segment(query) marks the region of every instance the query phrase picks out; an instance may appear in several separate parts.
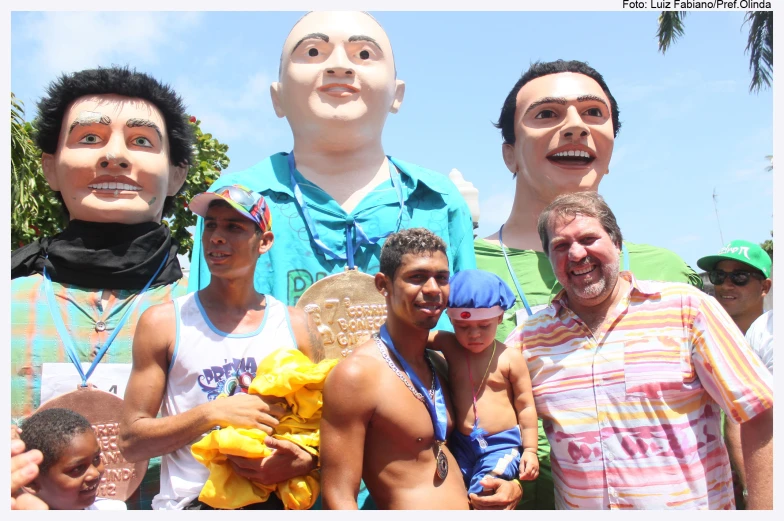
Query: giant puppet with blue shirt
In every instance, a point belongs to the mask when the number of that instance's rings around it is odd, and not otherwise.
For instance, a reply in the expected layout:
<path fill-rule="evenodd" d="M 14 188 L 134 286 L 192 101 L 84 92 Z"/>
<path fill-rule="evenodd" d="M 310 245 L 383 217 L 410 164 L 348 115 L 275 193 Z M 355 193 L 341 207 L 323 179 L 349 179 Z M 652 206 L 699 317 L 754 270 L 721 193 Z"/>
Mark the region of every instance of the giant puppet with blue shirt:
<path fill-rule="evenodd" d="M 310 12 L 294 25 L 283 46 L 278 81 L 271 85 L 272 104 L 277 115 L 288 120 L 293 136 L 293 150 L 270 156 L 248 170 L 222 175 L 209 190 L 238 183 L 264 194 L 277 225 L 274 248 L 259 258 L 255 274 L 255 289 L 309 312 L 318 326 L 327 357 L 343 358 L 377 331 L 386 316 L 385 304 L 374 287 L 372 276 L 379 270 L 380 249 L 389 234 L 406 228 L 425 227 L 444 239 L 451 272 L 474 267 L 473 228 L 469 209 L 454 184 L 445 176 L 386 154 L 382 142 L 382 132 L 388 115 L 397 113 L 403 101 L 406 85 L 397 75 L 390 40 L 375 18 L 364 12 Z M 210 279 L 199 239 L 204 222 L 199 218 L 194 239 L 189 290 L 204 288 Z"/>
<path fill-rule="evenodd" d="M 126 68 L 112 67 L 65 74 L 50 84 L 38 107 L 35 141 L 42 152 L 43 174 L 62 203 L 69 222 L 61 233 L 34 241 L 12 253 L 11 315 L 11 420 L 20 421 L 40 407 L 62 407 L 75 410 L 89 419 L 101 445 L 103 462 L 107 470 L 98 488 L 99 497 L 126 500 L 130 509 L 147 508 L 158 490 L 159 460 L 153 460 L 145 477 L 147 462 L 127 463 L 116 446 L 123 394 L 131 369 L 131 348 L 138 317 L 149 307 L 185 294 L 187 287 L 177 259 L 177 244 L 161 218 L 171 210 L 174 198 L 184 184 L 195 140 L 181 98 L 168 86 L 150 76 Z"/>

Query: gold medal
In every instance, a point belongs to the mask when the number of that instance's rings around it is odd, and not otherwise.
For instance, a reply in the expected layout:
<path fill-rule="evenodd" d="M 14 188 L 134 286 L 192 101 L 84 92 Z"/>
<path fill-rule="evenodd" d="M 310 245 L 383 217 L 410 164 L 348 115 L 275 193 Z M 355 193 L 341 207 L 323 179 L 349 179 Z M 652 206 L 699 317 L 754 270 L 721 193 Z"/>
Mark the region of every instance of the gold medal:
<path fill-rule="evenodd" d="M 96 389 L 88 384 L 88 387 L 77 386 L 77 390 L 51 399 L 42 404 L 39 409 L 60 408 L 69 409 L 82 415 L 90 422 L 102 451 L 101 456 L 105 469 L 98 491 L 99 497 L 124 501 L 130 497 L 139 486 L 147 470 L 148 460 L 132 463 L 124 459 L 118 447 L 120 417 L 123 407 L 123 400 L 116 395 Z"/>
<path fill-rule="evenodd" d="M 311 285 L 302 295 L 295 306 L 312 315 L 323 345 L 326 358 L 340 359 L 351 353 L 354 347 L 369 340 L 385 322 L 387 312 L 385 299 L 375 287 L 374 276 L 347 267 L 344 272 L 326 277 Z"/>
<path fill-rule="evenodd" d="M 448 471 L 448 461 L 446 455 L 443 450 L 443 442 L 438 442 L 438 451 L 436 459 L 437 463 L 437 474 L 442 481 L 447 477 Z"/>

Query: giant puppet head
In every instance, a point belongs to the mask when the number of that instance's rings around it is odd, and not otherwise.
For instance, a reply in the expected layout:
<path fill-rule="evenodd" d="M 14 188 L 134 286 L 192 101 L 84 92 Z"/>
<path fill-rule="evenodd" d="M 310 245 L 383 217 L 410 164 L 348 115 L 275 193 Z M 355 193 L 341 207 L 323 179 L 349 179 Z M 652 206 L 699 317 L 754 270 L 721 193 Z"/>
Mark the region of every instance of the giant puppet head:
<path fill-rule="evenodd" d="M 558 60 L 553 62 L 536 62 L 520 78 L 506 98 L 496 127 L 501 129 L 503 138 L 502 153 L 507 168 L 530 190 L 540 199 L 549 202 L 560 194 L 589 190 L 596 191 L 601 180 L 608 172 L 615 139 L 620 128 L 619 111 L 615 100 L 601 75 L 594 69 L 583 62 Z"/>
<path fill-rule="evenodd" d="M 172 208 L 174 197 L 182 188 L 192 159 L 193 132 L 188 122 L 183 101 L 173 90 L 148 75 L 124 68 L 114 67 L 86 70 L 62 76 L 50 85 L 45 97 L 38 104 L 36 143 L 43 152 L 42 160 L 43 172 L 51 188 L 59 194 L 71 219 L 93 222 L 135 224 L 146 222 L 159 222 Z"/>
<path fill-rule="evenodd" d="M 271 92 L 273 106 L 278 117 L 286 117 L 292 130 L 295 141 L 322 142 L 339 147 L 343 143 L 360 142 L 372 139 L 379 140 L 387 115 L 398 111 L 403 99 L 405 88 L 404 81 L 397 80 L 391 45 L 385 32 L 375 19 L 363 12 L 311 12 L 300 19 L 290 32 L 283 46 L 278 82 L 272 83 Z"/>

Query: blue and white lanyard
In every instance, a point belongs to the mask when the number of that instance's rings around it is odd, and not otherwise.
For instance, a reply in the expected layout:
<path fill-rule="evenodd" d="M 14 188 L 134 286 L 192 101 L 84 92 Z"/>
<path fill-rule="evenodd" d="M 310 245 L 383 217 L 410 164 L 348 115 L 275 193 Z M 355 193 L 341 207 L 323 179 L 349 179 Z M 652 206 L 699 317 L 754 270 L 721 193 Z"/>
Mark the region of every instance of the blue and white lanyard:
<path fill-rule="evenodd" d="M 386 345 L 389 351 L 396 357 L 403 369 L 415 388 L 425 397 L 424 401 L 431 418 L 433 424 L 435 437 L 437 441 L 442 442 L 446 441 L 447 421 L 447 411 L 443 391 L 439 380 L 435 374 L 435 370 L 431 364 L 431 369 L 434 373 L 434 386 L 433 401 L 429 399 L 430 391 L 421 381 L 405 360 L 398 352 L 395 348 L 385 324 L 379 329 L 379 336 Z"/>
<path fill-rule="evenodd" d="M 81 387 L 87 387 L 87 381 L 113 342 L 132 312 L 141 300 L 142 296 L 147 290 L 158 275 L 169 258 L 169 253 L 167 252 L 161 264 L 154 274 L 134 300 L 117 325 L 107 341 L 96 355 L 86 375 L 83 370 L 76 349 L 59 312 L 57 307 L 50 277 L 45 267 L 43 272 L 45 279 L 45 289 L 48 301 L 48 306 L 53 317 L 56 328 L 63 343 L 67 354 L 69 358 L 79 373 L 82 379 Z"/>
<path fill-rule="evenodd" d="M 499 243 L 505 259 L 507 267 L 516 289 L 519 297 L 525 308 L 528 315 L 532 315 L 532 312 L 518 279 L 512 267 L 504 245 L 502 241 L 502 237 L 503 225 L 499 228 Z M 629 271 L 629 266 L 628 251 L 624 242 L 622 244 L 622 248 L 623 266 L 622 271 Z"/>
<path fill-rule="evenodd" d="M 334 251 L 322 241 L 319 235 L 314 222 L 295 176 L 296 165 L 293 151 L 287 155 L 291 186 L 297 202 L 301 209 L 306 225 L 315 244 L 326 256 L 334 260 L 346 260 L 350 269 L 355 269 L 354 253 L 362 244 L 373 245 L 390 234 L 399 230 L 404 209 L 404 204 L 401 180 L 397 169 L 399 168 L 389 156 L 390 181 L 395 189 L 399 205 L 399 210 L 395 228 L 381 235 L 368 237 L 353 215 L 346 216 L 346 255 L 340 254 Z"/>

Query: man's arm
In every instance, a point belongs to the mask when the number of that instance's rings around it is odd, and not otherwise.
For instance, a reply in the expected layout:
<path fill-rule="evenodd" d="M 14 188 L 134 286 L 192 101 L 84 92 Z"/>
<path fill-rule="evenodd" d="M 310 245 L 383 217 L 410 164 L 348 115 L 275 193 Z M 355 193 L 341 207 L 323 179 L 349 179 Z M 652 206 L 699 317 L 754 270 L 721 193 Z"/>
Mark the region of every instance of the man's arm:
<path fill-rule="evenodd" d="M 283 408 L 277 405 L 269 406 L 259 397 L 242 393 L 228 398 L 205 403 L 178 415 L 156 418 L 164 396 L 169 361 L 176 339 L 176 329 L 174 303 L 170 302 L 149 308 L 140 318 L 134 338 L 132 351 L 133 363 L 130 377 L 126 388 L 120 432 L 120 449 L 126 460 L 134 462 L 170 453 L 184 446 L 215 426 L 226 426 L 258 428 L 270 433 L 278 422 L 271 414 L 282 416 Z"/>
<path fill-rule="evenodd" d="M 365 440 L 369 423 L 375 410 L 375 392 L 377 382 L 373 382 L 376 372 L 369 370 L 369 358 L 355 354 L 338 364 L 327 378 L 324 390 L 324 403 L 321 424 L 321 446 L 322 492 L 324 509 L 357 509 L 357 497 L 362 476 Z"/>
<path fill-rule="evenodd" d="M 747 509 L 752 510 L 773 510 L 773 409 L 772 407 L 740 425 L 741 444 L 745 469 L 746 487 L 748 492 Z"/>
<path fill-rule="evenodd" d="M 725 444 L 726 444 L 731 464 L 733 468 L 737 471 L 741 485 L 745 490 L 746 484 L 745 470 L 741 442 L 741 436 L 740 425 L 730 421 L 728 416 L 723 415 Z"/>
<path fill-rule="evenodd" d="M 521 479 L 532 480 L 538 476 L 539 471 L 537 451 L 538 447 L 538 425 L 530 377 L 524 357 L 520 351 L 512 348 L 507 348 L 504 354 L 508 361 L 508 378 L 512 387 L 514 399 L 514 408 L 516 412 L 521 433 L 524 454 L 520 464 L 520 473 Z"/>

